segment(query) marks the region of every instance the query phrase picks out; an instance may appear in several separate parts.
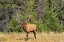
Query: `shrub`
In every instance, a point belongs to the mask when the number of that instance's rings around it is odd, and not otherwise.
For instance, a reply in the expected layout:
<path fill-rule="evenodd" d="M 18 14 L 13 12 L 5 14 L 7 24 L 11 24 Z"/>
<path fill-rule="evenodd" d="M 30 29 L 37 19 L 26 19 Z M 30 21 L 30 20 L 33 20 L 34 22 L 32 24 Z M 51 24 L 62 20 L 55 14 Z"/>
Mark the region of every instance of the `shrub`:
<path fill-rule="evenodd" d="M 22 31 L 21 27 L 15 19 L 12 19 L 10 22 L 9 26 L 10 32 L 22 32 Z"/>

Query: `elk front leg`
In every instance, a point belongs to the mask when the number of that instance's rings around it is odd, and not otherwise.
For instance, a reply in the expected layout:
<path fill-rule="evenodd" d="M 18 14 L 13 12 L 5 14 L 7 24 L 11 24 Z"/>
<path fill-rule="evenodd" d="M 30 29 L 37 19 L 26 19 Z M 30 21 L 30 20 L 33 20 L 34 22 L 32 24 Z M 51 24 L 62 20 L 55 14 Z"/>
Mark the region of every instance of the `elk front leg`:
<path fill-rule="evenodd" d="M 26 35 L 26 42 L 28 39 L 28 32 Z"/>

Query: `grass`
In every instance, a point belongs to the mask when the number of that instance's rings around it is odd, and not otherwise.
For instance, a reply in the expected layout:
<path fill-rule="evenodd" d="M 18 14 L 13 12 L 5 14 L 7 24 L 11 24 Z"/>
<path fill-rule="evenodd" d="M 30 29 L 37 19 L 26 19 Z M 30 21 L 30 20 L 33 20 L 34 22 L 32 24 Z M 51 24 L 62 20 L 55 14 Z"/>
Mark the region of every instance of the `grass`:
<path fill-rule="evenodd" d="M 53 33 L 55 32 L 46 33 L 42 32 L 44 33 L 37 33 L 37 39 L 34 39 L 34 37 L 33 33 L 30 33 L 29 36 L 29 40 L 27 41 L 25 41 L 26 33 L 9 33 L 11 34 L 5 33 L 0 33 L 0 42 L 64 42 L 64 32 L 62 33 Z"/>

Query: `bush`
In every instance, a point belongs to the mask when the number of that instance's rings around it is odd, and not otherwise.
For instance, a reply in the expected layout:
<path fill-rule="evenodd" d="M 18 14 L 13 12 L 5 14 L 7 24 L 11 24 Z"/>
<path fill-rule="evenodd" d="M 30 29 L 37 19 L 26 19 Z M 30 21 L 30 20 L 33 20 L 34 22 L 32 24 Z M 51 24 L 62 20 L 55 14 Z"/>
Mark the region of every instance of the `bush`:
<path fill-rule="evenodd" d="M 46 30 L 58 32 L 61 32 L 62 29 L 61 28 L 60 22 L 56 16 L 58 14 L 53 13 L 53 10 L 51 8 L 47 8 L 45 12 L 45 17 L 43 19 L 44 21 L 43 22 L 45 26 L 43 27 L 48 28 Z"/>
<path fill-rule="evenodd" d="M 42 21 L 39 21 L 36 23 L 37 27 L 37 32 L 43 32 L 44 30 L 44 26 Z"/>
<path fill-rule="evenodd" d="M 9 26 L 10 32 L 22 32 L 22 31 L 21 27 L 15 19 L 12 19 L 10 22 Z"/>

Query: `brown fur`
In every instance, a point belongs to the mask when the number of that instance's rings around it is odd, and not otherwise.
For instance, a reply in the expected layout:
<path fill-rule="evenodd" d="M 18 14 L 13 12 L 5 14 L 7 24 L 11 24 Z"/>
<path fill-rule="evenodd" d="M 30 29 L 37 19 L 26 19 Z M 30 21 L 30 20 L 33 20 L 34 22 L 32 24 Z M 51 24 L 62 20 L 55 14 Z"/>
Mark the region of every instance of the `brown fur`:
<path fill-rule="evenodd" d="M 35 33 L 34 34 L 35 40 L 36 38 L 36 25 L 35 24 L 31 24 L 21 23 L 22 29 L 27 33 L 26 37 L 26 41 L 28 38 L 28 34 L 31 32 Z"/>

